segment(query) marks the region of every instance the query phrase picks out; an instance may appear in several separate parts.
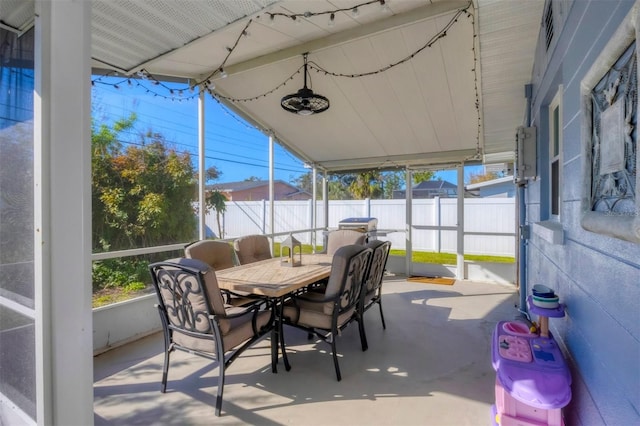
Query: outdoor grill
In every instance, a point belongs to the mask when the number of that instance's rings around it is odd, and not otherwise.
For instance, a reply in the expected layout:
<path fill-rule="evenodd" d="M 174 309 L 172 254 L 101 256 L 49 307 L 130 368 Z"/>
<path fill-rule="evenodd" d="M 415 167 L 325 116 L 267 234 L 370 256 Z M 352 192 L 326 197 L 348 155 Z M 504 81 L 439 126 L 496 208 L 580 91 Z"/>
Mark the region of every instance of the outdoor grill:
<path fill-rule="evenodd" d="M 367 232 L 371 236 L 375 235 L 375 231 L 377 230 L 377 218 L 365 217 L 356 217 L 352 218 L 347 218 L 340 221 L 338 225 L 338 229 L 354 230 L 362 232 Z"/>

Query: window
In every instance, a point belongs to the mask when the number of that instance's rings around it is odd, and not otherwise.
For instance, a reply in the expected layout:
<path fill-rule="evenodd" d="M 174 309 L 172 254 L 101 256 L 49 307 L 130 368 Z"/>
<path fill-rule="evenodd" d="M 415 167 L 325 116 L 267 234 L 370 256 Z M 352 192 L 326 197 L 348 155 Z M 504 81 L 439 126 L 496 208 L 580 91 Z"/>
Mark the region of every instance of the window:
<path fill-rule="evenodd" d="M 561 181 L 562 167 L 561 163 L 562 143 L 562 87 L 561 85 L 556 95 L 549 106 L 549 145 L 550 177 L 549 181 L 550 189 L 550 216 L 557 218 L 560 216 L 561 202 Z"/>
<path fill-rule="evenodd" d="M 3 47 L 0 51 L 0 421 L 8 419 L 8 424 L 28 422 L 36 417 L 35 357 L 34 248 L 33 214 L 34 210 L 33 105 L 34 75 L 34 29 L 20 36 L 15 33 L 0 28 L 0 42 Z"/>

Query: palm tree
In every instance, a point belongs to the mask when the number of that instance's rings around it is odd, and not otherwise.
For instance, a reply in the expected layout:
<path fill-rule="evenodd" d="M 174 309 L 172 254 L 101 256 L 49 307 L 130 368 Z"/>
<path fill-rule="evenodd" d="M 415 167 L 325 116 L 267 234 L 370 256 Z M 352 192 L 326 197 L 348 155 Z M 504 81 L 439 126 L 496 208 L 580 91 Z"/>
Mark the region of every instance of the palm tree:
<path fill-rule="evenodd" d="M 213 190 L 208 193 L 205 199 L 207 211 L 212 209 L 216 211 L 216 215 L 218 230 L 218 234 L 219 238 L 224 238 L 224 237 L 221 225 L 221 214 L 226 211 L 226 197 L 222 193 L 217 190 Z"/>

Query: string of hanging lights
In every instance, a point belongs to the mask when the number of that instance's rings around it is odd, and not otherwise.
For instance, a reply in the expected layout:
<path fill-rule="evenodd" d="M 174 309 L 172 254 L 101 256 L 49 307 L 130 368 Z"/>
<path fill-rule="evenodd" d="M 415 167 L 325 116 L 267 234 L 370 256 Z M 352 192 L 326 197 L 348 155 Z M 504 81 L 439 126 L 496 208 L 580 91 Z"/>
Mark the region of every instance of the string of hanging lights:
<path fill-rule="evenodd" d="M 228 60 L 239 44 L 241 39 L 249 36 L 249 28 L 254 21 L 250 19 L 239 34 L 232 46 L 226 47 L 227 53 L 220 65 L 203 79 L 178 88 L 170 87 L 143 69 L 137 72 L 137 77 L 128 77 L 116 82 L 105 82 L 103 77 L 110 77 L 120 75 L 116 72 L 104 75 L 92 80 L 92 85 L 99 84 L 110 85 L 117 89 L 126 86 L 142 87 L 146 92 L 165 99 L 181 101 L 194 99 L 199 95 L 195 92 L 196 86 L 207 92 L 218 101 L 223 100 L 235 103 L 251 102 L 270 95 L 285 86 L 304 70 L 305 86 L 308 75 L 308 68 L 329 76 L 348 78 L 359 78 L 382 73 L 409 61 L 426 49 L 430 48 L 441 39 L 446 37 L 447 33 L 458 21 L 463 14 L 472 19 L 472 24 L 474 28 L 474 42 L 473 46 L 474 66 L 475 101 L 478 114 L 478 127 L 481 124 L 477 72 L 477 59 L 475 43 L 475 22 L 473 14 L 468 11 L 472 4 L 471 1 L 466 7 L 459 9 L 441 30 L 415 51 L 401 59 L 379 69 L 360 73 L 342 73 L 329 70 L 312 61 L 307 61 L 305 53 L 305 63 L 280 83 L 271 89 L 254 96 L 242 98 L 237 98 L 223 95 L 215 90 L 214 78 L 225 78 L 227 75 L 224 68 Z M 361 9 L 376 4 L 383 10 L 388 10 L 389 0 L 370 0 L 350 7 L 340 8 L 318 12 L 295 13 L 291 14 L 279 12 L 268 12 L 261 16 L 268 16 L 269 24 L 274 24 L 278 17 L 290 19 L 297 22 L 314 17 L 330 15 L 329 26 L 335 21 L 335 14 L 341 12 L 349 12 L 356 18 L 359 14 Z M 477 141 L 479 148 L 480 129 L 478 129 Z M 164 94 L 154 89 L 154 87 L 162 88 Z M 148 81 L 152 87 L 145 86 L 144 81 Z M 303 97 L 298 97 L 297 102 L 304 101 Z M 304 114 L 308 114 L 308 110 L 302 108 Z M 285 107 L 283 98 L 283 109 L 292 110 Z M 328 99 L 324 110 L 328 109 Z"/>
<path fill-rule="evenodd" d="M 415 51 L 403 58 L 386 66 L 376 70 L 365 72 L 348 74 L 329 71 L 314 62 L 310 62 L 309 68 L 315 69 L 318 72 L 324 73 L 324 75 L 330 75 L 335 77 L 358 78 L 382 73 L 409 61 L 424 50 L 431 47 L 440 39 L 446 37 L 448 30 L 457 23 L 460 16 L 466 13 L 467 17 L 472 16 L 465 8 L 457 11 L 451 20 L 437 33 L 433 36 L 422 46 Z"/>
<path fill-rule="evenodd" d="M 367 6 L 374 4 L 379 4 L 382 11 L 387 13 L 389 10 L 389 0 L 371 0 L 353 6 L 318 12 L 313 12 L 307 11 L 303 13 L 293 13 L 273 12 L 275 13 L 267 12 L 266 14 L 269 18 L 269 24 L 274 26 L 276 17 L 282 17 L 293 21 L 298 25 L 302 20 L 302 18 L 308 19 L 313 17 L 329 15 L 330 18 L 327 26 L 333 26 L 335 23 L 335 14 L 341 12 L 350 12 L 354 18 L 359 16 L 361 8 Z"/>
<path fill-rule="evenodd" d="M 130 77 L 125 77 L 116 81 L 106 81 L 105 78 L 117 77 L 121 74 L 117 72 L 108 73 L 95 78 L 91 82 L 91 86 L 101 85 L 110 86 L 117 90 L 126 87 L 130 88 L 139 87 L 143 89 L 145 93 L 168 100 L 181 102 L 190 100 L 198 97 L 198 95 L 191 86 L 187 85 L 176 87 L 171 87 L 151 75 L 144 70 L 137 72 L 138 78 Z M 143 84 L 143 81 L 149 81 L 152 86 L 161 87 L 164 93 L 161 93 Z"/>
<path fill-rule="evenodd" d="M 473 19 L 473 15 L 468 10 L 472 4 L 470 3 L 465 8 L 459 9 L 443 28 L 434 35 L 423 45 L 412 53 L 401 59 L 382 68 L 361 73 L 355 73 L 349 74 L 330 71 L 320 66 L 316 63 L 312 61 L 308 61 L 308 68 L 313 69 L 317 72 L 336 77 L 353 78 L 359 78 L 382 73 L 409 61 L 426 49 L 431 47 L 442 38 L 446 37 L 448 31 L 458 22 L 459 18 L 463 15 Z M 302 71 L 304 64 L 281 83 L 269 90 L 254 96 L 242 98 L 237 98 L 223 95 L 212 91 L 212 95 L 231 102 L 238 103 L 251 102 L 267 96 L 275 92 L 286 84 Z M 475 43 L 474 46 L 474 73 L 477 59 L 475 55 Z M 374 3 L 378 3 L 378 0 L 363 3 L 363 5 Z M 328 12 L 320 12 L 317 14 L 325 14 Z M 304 16 L 302 13 L 295 16 Z"/>
<path fill-rule="evenodd" d="M 480 142 L 482 127 L 480 92 L 478 84 L 478 68 L 479 66 L 476 45 L 478 40 L 476 31 L 477 31 L 475 23 L 475 16 L 466 10 L 465 10 L 467 18 L 471 19 L 473 31 L 473 42 L 472 46 L 473 60 L 473 66 L 472 71 L 474 75 L 475 106 L 477 118 L 476 148 L 476 152 L 474 156 L 468 160 L 477 159 L 482 153 Z"/>

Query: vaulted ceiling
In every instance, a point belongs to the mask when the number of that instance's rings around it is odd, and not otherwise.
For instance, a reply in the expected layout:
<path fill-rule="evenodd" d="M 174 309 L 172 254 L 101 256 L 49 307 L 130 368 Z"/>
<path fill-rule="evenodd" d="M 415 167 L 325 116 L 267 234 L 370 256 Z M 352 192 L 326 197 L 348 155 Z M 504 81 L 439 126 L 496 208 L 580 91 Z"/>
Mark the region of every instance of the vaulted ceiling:
<path fill-rule="evenodd" d="M 224 104 L 267 133 L 273 134 L 277 141 L 306 162 L 330 171 L 382 168 L 420 167 L 471 161 L 505 162 L 513 160 L 515 128 L 522 123 L 525 112 L 524 85 L 529 82 L 544 2 L 521 0 L 396 0 L 388 1 L 328 0 L 207 0 L 92 0 L 92 56 L 94 68 L 115 70 L 135 77 L 141 69 L 155 76 L 178 77 L 213 88 L 212 92 Z M 280 98 L 303 87 L 303 54 L 307 52 L 310 66 L 308 87 L 329 99 L 331 108 L 324 112 L 304 117 L 281 109 Z M 3 25 L 22 31 L 33 22 L 33 1 L 5 1 L 0 4 Z M 221 66 L 228 77 L 222 79 Z"/>

